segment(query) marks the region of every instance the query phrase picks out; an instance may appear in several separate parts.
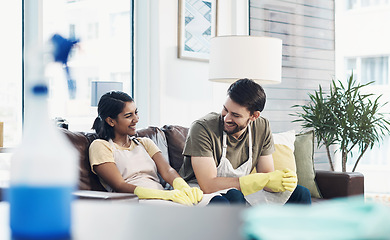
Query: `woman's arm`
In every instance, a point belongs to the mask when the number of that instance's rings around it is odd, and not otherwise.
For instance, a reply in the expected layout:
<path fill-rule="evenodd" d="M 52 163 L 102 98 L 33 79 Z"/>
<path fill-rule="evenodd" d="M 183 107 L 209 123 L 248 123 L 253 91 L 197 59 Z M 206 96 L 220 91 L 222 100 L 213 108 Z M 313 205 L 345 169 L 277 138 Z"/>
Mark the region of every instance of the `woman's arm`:
<path fill-rule="evenodd" d="M 157 153 L 153 155 L 152 159 L 155 161 L 158 171 L 164 180 L 170 184 L 175 190 L 173 191 L 180 191 L 180 192 L 185 194 L 184 200 L 188 198 L 190 205 L 195 204 L 197 204 L 203 197 L 203 193 L 199 188 L 195 187 L 190 187 L 185 181 L 169 164 L 164 158 L 161 152 L 157 152 Z M 187 200 L 185 200 L 186 204 Z"/>
<path fill-rule="evenodd" d="M 154 154 L 152 158 L 154 161 L 157 167 L 158 172 L 164 180 L 170 184 L 172 187 L 173 185 L 173 180 L 178 177 L 180 177 L 180 176 L 176 171 L 176 170 L 171 167 L 167 161 L 163 156 L 161 152 L 158 152 Z"/>
<path fill-rule="evenodd" d="M 97 139 L 92 142 L 89 149 L 89 157 L 92 171 L 96 174 L 115 191 L 118 192 L 133 193 L 136 186 L 126 183 L 120 173 L 115 163 L 114 157 L 113 155 L 112 148 L 108 142 L 101 139 Z"/>
<path fill-rule="evenodd" d="M 100 178 L 101 178 L 116 192 L 130 193 L 134 193 L 136 186 L 125 182 L 117 167 L 115 163 L 111 162 L 107 162 L 97 165 L 93 166 L 94 170 Z"/>

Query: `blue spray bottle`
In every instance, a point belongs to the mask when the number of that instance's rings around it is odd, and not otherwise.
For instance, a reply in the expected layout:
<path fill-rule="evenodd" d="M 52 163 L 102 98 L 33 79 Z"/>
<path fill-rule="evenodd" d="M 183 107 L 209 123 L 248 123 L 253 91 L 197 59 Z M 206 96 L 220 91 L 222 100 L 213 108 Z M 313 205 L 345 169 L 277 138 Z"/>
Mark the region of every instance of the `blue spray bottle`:
<path fill-rule="evenodd" d="M 41 53 L 27 57 L 30 76 L 29 77 L 30 83 L 26 88 L 26 93 L 29 97 L 29 117 L 25 122 L 22 142 L 12 156 L 11 164 L 10 187 L 8 191 L 8 200 L 10 204 L 10 226 L 13 239 L 71 239 L 71 207 L 73 198 L 72 191 L 76 190 L 78 179 L 78 156 L 76 150 L 65 136 L 55 126 L 53 122 L 49 119 L 47 99 L 48 95 L 48 87 L 43 74 L 44 66 Z"/>

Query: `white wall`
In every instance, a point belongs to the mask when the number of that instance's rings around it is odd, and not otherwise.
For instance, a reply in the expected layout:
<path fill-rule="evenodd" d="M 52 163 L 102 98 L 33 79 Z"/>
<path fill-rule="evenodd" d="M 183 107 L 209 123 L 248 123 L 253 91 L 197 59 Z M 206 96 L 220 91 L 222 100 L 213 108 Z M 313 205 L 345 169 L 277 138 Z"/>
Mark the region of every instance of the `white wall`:
<path fill-rule="evenodd" d="M 343 6 L 343 1 L 336 1 L 336 20 L 337 26 L 335 30 L 336 32 L 336 75 L 342 79 L 344 76 L 344 57 L 370 56 L 383 55 L 390 55 L 390 36 L 387 25 L 390 21 L 390 6 L 374 6 L 346 11 Z"/>
<path fill-rule="evenodd" d="M 175 124 L 189 127 L 194 120 L 212 111 L 221 111 L 229 84 L 215 83 L 208 81 L 208 62 L 182 59 L 177 58 L 178 20 L 178 0 L 136 0 L 135 13 L 136 20 L 135 75 L 135 98 L 139 111 L 140 116 L 139 129 L 150 125 L 161 126 L 168 124 Z M 247 14 L 248 6 L 246 0 L 226 0 L 219 1 L 218 14 L 218 35 L 247 34 L 248 15 Z"/>
<path fill-rule="evenodd" d="M 170 0 L 160 4 L 159 33 L 160 38 L 159 43 L 160 60 L 159 65 L 161 85 L 160 92 L 160 124 L 178 124 L 187 126 L 195 119 L 213 110 L 212 105 L 212 83 L 208 81 L 208 63 L 199 61 L 181 59 L 177 58 L 178 21 L 178 1 Z"/>

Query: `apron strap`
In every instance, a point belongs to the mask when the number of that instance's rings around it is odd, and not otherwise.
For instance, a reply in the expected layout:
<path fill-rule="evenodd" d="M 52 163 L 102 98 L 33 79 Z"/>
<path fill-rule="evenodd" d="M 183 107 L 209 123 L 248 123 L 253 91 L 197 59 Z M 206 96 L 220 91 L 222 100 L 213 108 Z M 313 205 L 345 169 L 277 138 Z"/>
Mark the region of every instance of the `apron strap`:
<path fill-rule="evenodd" d="M 249 158 L 252 158 L 253 154 L 252 149 L 253 148 L 252 143 L 252 142 L 251 125 L 248 125 L 248 129 L 249 145 Z M 227 135 L 225 131 L 223 131 L 223 140 L 222 153 L 222 157 L 225 157 L 226 159 L 227 147 Z"/>
<path fill-rule="evenodd" d="M 227 133 L 226 135 L 225 131 L 223 131 L 223 139 L 222 154 L 222 158 L 226 158 L 227 148 Z"/>
<path fill-rule="evenodd" d="M 252 124 L 248 125 L 248 129 L 249 141 L 249 158 L 252 159 L 252 154 L 253 156 L 252 150 L 253 146 L 252 145 L 252 138 L 251 129 L 251 125 Z"/>
<path fill-rule="evenodd" d="M 130 139 L 131 140 L 138 145 L 141 143 L 138 141 L 138 140 L 135 136 L 131 136 Z"/>

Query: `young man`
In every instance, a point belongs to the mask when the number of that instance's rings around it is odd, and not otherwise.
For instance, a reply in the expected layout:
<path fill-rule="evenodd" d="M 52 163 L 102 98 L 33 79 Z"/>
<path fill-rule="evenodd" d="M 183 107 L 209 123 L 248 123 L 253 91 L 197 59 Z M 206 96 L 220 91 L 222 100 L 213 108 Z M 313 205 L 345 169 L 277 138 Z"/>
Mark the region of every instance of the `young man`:
<path fill-rule="evenodd" d="M 281 195 L 267 193 L 272 192 L 281 193 L 288 198 L 288 203 L 311 203 L 310 193 L 308 189 L 297 185 L 297 178 L 295 172 L 287 169 L 274 171 L 272 154 L 275 150 L 270 127 L 268 120 L 260 116 L 266 101 L 266 96 L 262 87 L 250 79 L 240 79 L 231 85 L 227 92 L 227 98 L 222 110 L 221 114 L 211 113 L 193 123 L 189 131 L 183 153 L 185 157 L 180 173 L 187 182 L 198 183 L 202 190 L 206 193 L 216 192 L 224 189 L 235 188 L 242 191 L 250 204 L 258 202 L 248 199 L 261 198 L 261 193 L 276 196 Z M 256 168 L 257 173 L 251 174 L 252 168 Z"/>

